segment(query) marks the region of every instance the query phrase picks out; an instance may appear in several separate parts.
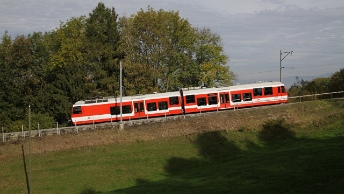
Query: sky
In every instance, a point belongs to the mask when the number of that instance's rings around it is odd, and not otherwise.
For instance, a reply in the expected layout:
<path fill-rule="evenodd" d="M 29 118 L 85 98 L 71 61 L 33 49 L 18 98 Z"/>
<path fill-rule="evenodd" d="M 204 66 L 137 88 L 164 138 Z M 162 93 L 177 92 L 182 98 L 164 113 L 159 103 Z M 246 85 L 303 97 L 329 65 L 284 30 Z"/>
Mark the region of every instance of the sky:
<path fill-rule="evenodd" d="M 97 1 L 87 0 L 0 0 L 0 34 L 2 37 L 6 30 L 14 38 L 19 35 L 27 35 L 33 32 L 48 32 L 58 27 L 61 21 L 65 22 L 73 17 L 88 16 L 99 2 L 103 2 L 108 9 L 114 7 L 119 17 L 126 16 L 137 13 L 140 9 L 147 10 L 148 5 L 158 11 L 162 9 L 166 11 L 178 11 L 181 17 L 188 20 L 193 27 L 208 28 L 213 32 L 221 36 L 224 51 L 230 58 L 228 64 L 230 68 L 238 77 L 236 84 L 243 84 L 258 81 L 280 81 L 280 61 L 282 68 L 282 82 L 291 79 L 295 80 L 295 76 L 315 78 L 327 74 L 332 74 L 344 67 L 344 0 L 248 0 L 244 1 L 240 0 L 110 0 Z M 293 50 L 292 55 L 287 53 Z"/>

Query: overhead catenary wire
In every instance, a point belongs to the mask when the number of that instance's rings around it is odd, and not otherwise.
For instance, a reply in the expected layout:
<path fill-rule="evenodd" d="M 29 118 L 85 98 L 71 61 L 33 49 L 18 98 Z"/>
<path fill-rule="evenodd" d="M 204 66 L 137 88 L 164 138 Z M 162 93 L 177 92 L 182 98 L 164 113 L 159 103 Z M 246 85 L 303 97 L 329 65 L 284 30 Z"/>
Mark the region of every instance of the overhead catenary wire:
<path fill-rule="evenodd" d="M 338 63 L 326 64 L 316 65 L 312 65 L 296 67 L 292 66 L 293 67 L 285 67 L 284 70 L 291 70 L 298 69 L 313 68 L 327 66 L 344 65 L 344 62 L 340 62 Z M 274 70 L 270 70 L 255 72 L 244 73 L 236 74 L 240 76 L 241 75 L 251 75 L 264 73 L 271 72 L 279 72 L 279 70 L 278 69 Z"/>

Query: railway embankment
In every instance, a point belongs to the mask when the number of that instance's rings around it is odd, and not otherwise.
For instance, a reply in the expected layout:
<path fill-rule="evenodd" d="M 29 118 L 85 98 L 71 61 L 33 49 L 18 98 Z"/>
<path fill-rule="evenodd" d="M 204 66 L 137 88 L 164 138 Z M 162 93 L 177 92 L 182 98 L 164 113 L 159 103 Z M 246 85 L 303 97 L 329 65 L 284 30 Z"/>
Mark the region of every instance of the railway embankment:
<path fill-rule="evenodd" d="M 239 131 L 248 130 L 260 130 L 265 121 L 282 118 L 287 123 L 301 130 L 306 127 L 312 126 L 313 130 L 320 128 L 333 122 L 343 122 L 344 118 L 344 99 L 331 99 L 333 100 L 312 101 L 300 103 L 295 103 L 234 110 L 198 114 L 163 118 L 157 118 L 152 120 L 128 121 L 125 124 L 125 130 L 119 131 L 116 123 L 110 123 L 55 129 L 44 131 L 31 131 L 32 140 L 33 153 L 43 153 L 49 151 L 55 151 L 69 149 L 73 149 L 88 146 L 115 144 L 120 145 L 127 142 L 139 142 L 160 139 L 170 138 L 178 136 L 183 136 L 187 137 L 206 132 L 215 131 L 223 131 L 227 132 L 235 130 Z M 4 142 L 0 143 L 0 157 L 5 157 L 9 155 L 17 155 L 21 153 L 21 148 L 16 144 L 26 144 L 28 141 L 28 132 L 24 134 L 14 134 Z"/>

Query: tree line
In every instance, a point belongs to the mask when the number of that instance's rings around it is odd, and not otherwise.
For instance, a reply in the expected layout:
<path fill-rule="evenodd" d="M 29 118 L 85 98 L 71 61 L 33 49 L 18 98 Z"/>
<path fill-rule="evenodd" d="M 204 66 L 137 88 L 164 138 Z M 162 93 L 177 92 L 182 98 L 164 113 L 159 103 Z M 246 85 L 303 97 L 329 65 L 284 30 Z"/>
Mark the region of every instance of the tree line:
<path fill-rule="evenodd" d="M 301 79 L 298 77 L 296 77 L 296 80 L 290 88 L 289 87 L 288 94 L 290 96 L 301 96 L 306 95 L 317 94 L 333 92 L 344 91 L 344 68 L 341 68 L 341 69 L 330 76 L 331 77 L 325 78 L 316 78 L 310 81 L 305 80 Z"/>
<path fill-rule="evenodd" d="M 0 41 L 0 125 L 5 127 L 7 131 L 20 131 L 22 124 L 27 130 L 28 124 L 28 107 L 31 106 L 32 123 L 33 129 L 38 128 L 49 128 L 66 121 L 70 118 L 71 108 L 76 101 L 105 96 L 119 96 L 119 62 L 123 63 L 123 95 L 145 94 L 155 92 L 175 91 L 180 88 L 204 85 L 211 87 L 218 85 L 232 85 L 235 76 L 227 64 L 229 57 L 224 53 L 221 37 L 207 28 L 194 28 L 187 20 L 180 17 L 178 12 L 160 10 L 156 11 L 150 6 L 146 11 L 142 9 L 129 17 L 119 17 L 114 8 L 108 8 L 102 3 L 98 3 L 97 7 L 87 16 L 76 17 L 60 23 L 59 27 L 49 32 L 34 32 L 26 36 L 22 35 L 12 38 L 6 30 Z"/>

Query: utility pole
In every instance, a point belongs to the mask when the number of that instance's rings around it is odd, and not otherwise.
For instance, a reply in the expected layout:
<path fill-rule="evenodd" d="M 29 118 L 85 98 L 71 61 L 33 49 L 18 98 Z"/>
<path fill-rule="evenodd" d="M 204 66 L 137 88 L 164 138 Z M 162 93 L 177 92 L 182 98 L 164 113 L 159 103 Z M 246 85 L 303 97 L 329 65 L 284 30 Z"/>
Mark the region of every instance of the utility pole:
<path fill-rule="evenodd" d="M 29 190 L 28 193 L 31 194 L 32 184 L 31 185 L 32 180 L 32 176 L 31 161 L 31 113 L 30 104 L 29 106 L 29 116 L 28 114 L 29 118 L 29 176 L 28 180 L 29 188 L 28 186 Z"/>
<path fill-rule="evenodd" d="M 124 129 L 124 125 L 122 121 L 122 61 L 120 61 L 120 117 L 119 130 L 123 130 Z"/>
<path fill-rule="evenodd" d="M 281 63 L 282 65 L 282 60 L 287 56 L 290 54 L 291 56 L 293 52 L 294 51 L 284 52 L 282 53 L 281 49 L 280 52 L 280 83 L 282 80 L 282 75 L 281 71 L 282 73 L 282 68 L 285 68 L 283 67 L 282 67 Z M 286 54 L 285 53 L 287 54 L 282 58 L 282 54 Z"/>

